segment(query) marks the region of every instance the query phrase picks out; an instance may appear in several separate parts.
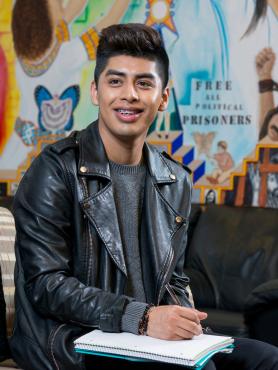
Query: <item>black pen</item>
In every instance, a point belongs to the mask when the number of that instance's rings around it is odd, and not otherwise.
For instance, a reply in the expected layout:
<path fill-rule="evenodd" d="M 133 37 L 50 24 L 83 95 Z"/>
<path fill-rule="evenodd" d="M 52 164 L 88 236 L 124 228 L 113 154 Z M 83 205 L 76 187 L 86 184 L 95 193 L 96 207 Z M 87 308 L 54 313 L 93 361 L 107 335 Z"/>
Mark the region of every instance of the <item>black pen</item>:
<path fill-rule="evenodd" d="M 175 304 L 181 306 L 182 306 L 181 303 L 170 284 L 166 284 L 165 287 L 167 291 L 172 299 L 174 303 Z M 214 335 L 212 334 L 214 334 L 211 328 L 207 327 L 202 327 L 202 329 L 203 333 L 208 334 Z"/>

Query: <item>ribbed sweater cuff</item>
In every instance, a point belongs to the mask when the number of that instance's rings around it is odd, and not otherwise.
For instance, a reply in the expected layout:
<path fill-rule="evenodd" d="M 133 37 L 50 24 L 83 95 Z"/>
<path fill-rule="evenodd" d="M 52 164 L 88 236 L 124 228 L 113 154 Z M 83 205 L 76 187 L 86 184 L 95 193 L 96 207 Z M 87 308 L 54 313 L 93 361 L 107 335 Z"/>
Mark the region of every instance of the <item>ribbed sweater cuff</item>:
<path fill-rule="evenodd" d="M 122 317 L 121 328 L 122 332 L 129 332 L 134 334 L 138 334 L 139 325 L 139 321 L 140 321 L 147 306 L 147 304 L 146 303 L 136 302 L 132 302 L 127 305 L 124 313 Z"/>

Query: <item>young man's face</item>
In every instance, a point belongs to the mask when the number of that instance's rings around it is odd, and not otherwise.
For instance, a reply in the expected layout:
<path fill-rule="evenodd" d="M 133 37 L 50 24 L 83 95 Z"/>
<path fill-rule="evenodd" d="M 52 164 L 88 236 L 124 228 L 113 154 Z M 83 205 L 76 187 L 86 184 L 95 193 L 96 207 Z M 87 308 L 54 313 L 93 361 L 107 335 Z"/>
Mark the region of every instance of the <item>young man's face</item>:
<path fill-rule="evenodd" d="M 92 84 L 91 93 L 93 103 L 99 105 L 99 123 L 100 131 L 104 130 L 109 134 L 119 139 L 132 140 L 138 137 L 145 137 L 148 130 L 158 111 L 165 110 L 167 106 L 169 93 L 169 88 L 162 89 L 162 81 L 158 73 L 155 61 L 151 61 L 146 59 L 123 55 L 110 58 L 106 67 L 100 75 L 97 88 L 94 82 Z"/>

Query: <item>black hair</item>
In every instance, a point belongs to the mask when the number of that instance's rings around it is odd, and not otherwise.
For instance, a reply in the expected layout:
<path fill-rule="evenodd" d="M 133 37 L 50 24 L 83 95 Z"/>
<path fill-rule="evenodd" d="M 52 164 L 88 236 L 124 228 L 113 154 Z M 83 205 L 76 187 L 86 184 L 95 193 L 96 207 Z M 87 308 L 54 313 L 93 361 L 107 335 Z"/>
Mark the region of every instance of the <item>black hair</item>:
<path fill-rule="evenodd" d="M 274 115 L 278 114 L 278 106 L 273 109 L 269 110 L 265 117 L 264 121 L 260 130 L 259 136 L 259 140 L 261 140 L 267 135 L 268 131 L 268 127 L 271 120 Z"/>
<path fill-rule="evenodd" d="M 163 89 L 167 86 L 169 77 L 169 59 L 159 32 L 152 28 L 143 24 L 135 23 L 131 23 L 127 24 L 121 24 L 109 26 L 101 31 L 99 39 L 99 44 L 97 50 L 95 71 L 94 72 L 94 79 L 97 86 L 99 77 L 105 68 L 110 57 L 121 55 L 125 55 L 143 58 L 156 62 L 159 74 L 161 77 Z"/>
<path fill-rule="evenodd" d="M 256 0 L 254 12 L 250 23 L 247 29 L 242 37 L 244 37 L 252 33 L 256 28 L 258 24 L 260 19 L 266 16 L 267 8 L 267 0 Z"/>

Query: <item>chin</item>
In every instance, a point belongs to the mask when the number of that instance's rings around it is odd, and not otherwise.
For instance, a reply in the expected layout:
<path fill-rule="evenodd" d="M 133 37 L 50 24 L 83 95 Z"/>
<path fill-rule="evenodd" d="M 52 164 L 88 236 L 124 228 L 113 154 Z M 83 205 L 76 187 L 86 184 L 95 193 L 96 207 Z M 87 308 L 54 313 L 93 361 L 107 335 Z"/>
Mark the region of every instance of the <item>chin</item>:
<path fill-rule="evenodd" d="M 147 134 L 148 128 L 139 130 L 135 127 L 134 128 L 130 127 L 121 127 L 123 128 L 114 131 L 115 136 L 119 137 L 128 138 L 135 138 L 144 136 Z"/>
<path fill-rule="evenodd" d="M 137 137 L 141 137 L 145 134 L 141 133 L 137 133 L 128 131 L 124 131 L 120 132 L 114 133 L 116 134 L 114 135 L 120 139 L 125 140 L 133 140 L 139 138 Z"/>

